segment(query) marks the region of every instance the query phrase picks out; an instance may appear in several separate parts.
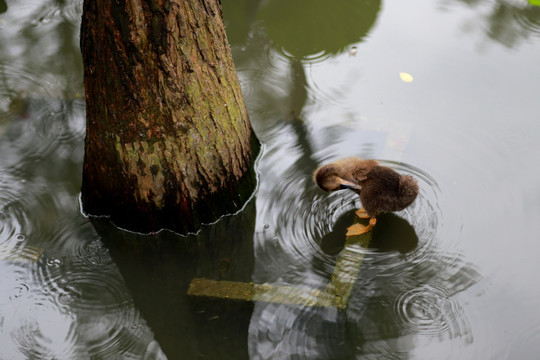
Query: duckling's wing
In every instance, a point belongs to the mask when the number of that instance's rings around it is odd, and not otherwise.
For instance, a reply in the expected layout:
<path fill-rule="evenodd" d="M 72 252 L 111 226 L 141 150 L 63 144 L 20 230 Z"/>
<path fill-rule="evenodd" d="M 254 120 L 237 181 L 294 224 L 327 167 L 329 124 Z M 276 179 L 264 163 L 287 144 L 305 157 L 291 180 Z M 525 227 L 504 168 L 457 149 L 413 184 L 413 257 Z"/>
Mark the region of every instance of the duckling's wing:
<path fill-rule="evenodd" d="M 355 182 L 359 182 L 364 181 L 368 178 L 367 175 L 371 169 L 363 168 L 357 168 L 352 171 L 351 175 Z"/>
<path fill-rule="evenodd" d="M 356 166 L 351 170 L 351 174 L 355 181 L 359 182 L 364 181 L 368 179 L 368 175 L 376 166 L 377 162 L 375 161 L 363 161 L 355 164 Z"/>

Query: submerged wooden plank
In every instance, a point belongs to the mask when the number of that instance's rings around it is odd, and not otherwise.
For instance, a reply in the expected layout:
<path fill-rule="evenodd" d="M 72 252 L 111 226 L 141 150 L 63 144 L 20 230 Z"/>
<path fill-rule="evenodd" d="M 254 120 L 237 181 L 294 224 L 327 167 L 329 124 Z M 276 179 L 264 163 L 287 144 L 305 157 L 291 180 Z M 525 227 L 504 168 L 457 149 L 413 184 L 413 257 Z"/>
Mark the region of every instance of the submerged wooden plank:
<path fill-rule="evenodd" d="M 368 246 L 372 236 L 372 231 L 361 235 L 348 237 L 344 247 L 338 256 L 331 280 L 327 287 L 323 290 L 288 286 L 276 286 L 268 284 L 260 284 L 241 282 L 211 280 L 203 278 L 196 278 L 192 280 L 188 290 L 188 295 L 199 297 L 245 301 L 258 301 L 309 306 L 336 307 L 341 310 L 346 308 L 360 269 L 364 256 L 363 248 Z"/>
<path fill-rule="evenodd" d="M 273 302 L 287 304 L 292 304 L 310 306 L 335 306 L 334 304 L 336 297 L 317 289 L 302 288 L 287 286 L 276 286 L 268 284 L 261 284 L 227 281 L 219 281 L 202 278 L 194 278 L 191 283 L 188 290 L 188 295 L 244 301 L 254 301 Z"/>
<path fill-rule="evenodd" d="M 372 230 L 362 235 L 349 237 L 346 240 L 345 246 L 338 256 L 332 277 L 330 282 L 325 290 L 329 294 L 340 298 L 336 306 L 342 310 L 346 308 L 355 283 L 359 273 L 364 257 L 364 249 L 369 246 L 372 236 Z"/>

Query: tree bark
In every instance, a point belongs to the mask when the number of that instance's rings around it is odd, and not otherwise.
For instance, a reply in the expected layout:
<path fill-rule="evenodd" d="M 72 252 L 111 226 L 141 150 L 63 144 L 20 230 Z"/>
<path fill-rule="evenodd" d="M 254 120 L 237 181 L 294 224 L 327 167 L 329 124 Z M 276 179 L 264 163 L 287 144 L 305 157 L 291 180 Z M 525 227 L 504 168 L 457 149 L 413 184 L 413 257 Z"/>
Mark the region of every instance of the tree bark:
<path fill-rule="evenodd" d="M 83 54 L 87 112 L 87 122 L 82 191 L 83 211 L 89 215 L 108 216 L 117 226 L 140 232 L 150 232 L 166 228 L 182 233 L 194 231 L 203 223 L 212 222 L 222 215 L 239 210 L 251 195 L 256 183 L 252 165 L 259 149 L 258 142 L 252 131 L 225 33 L 219 0 L 85 0 L 81 30 L 81 50 Z"/>

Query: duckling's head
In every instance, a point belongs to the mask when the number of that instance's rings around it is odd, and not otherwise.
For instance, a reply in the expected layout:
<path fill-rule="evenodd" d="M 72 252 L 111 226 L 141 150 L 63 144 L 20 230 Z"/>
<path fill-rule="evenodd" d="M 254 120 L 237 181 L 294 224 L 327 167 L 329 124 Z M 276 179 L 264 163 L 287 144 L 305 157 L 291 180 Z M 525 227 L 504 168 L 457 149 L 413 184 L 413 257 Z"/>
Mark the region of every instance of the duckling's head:
<path fill-rule="evenodd" d="M 314 181 L 320 189 L 329 192 L 344 189 L 350 189 L 359 191 L 361 189 L 360 185 L 342 178 L 342 169 L 338 165 L 334 164 L 329 164 L 319 168 L 314 172 L 313 177 Z"/>

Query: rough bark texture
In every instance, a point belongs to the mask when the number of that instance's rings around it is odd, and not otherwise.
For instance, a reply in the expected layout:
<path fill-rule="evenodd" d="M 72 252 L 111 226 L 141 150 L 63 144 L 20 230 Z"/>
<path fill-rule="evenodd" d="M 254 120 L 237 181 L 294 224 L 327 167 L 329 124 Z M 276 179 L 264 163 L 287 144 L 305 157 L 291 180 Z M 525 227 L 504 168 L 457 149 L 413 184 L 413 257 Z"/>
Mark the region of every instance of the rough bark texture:
<path fill-rule="evenodd" d="M 221 215 L 239 210 L 253 190 L 255 183 L 252 166 L 259 145 L 251 129 L 222 21 L 219 0 L 85 0 L 81 33 L 81 49 L 83 55 L 87 110 L 87 128 L 82 193 L 83 209 L 89 215 L 108 215 L 118 225 L 134 231 L 147 232 L 167 228 L 180 232 L 195 231 L 201 223 L 214 221 Z"/>

